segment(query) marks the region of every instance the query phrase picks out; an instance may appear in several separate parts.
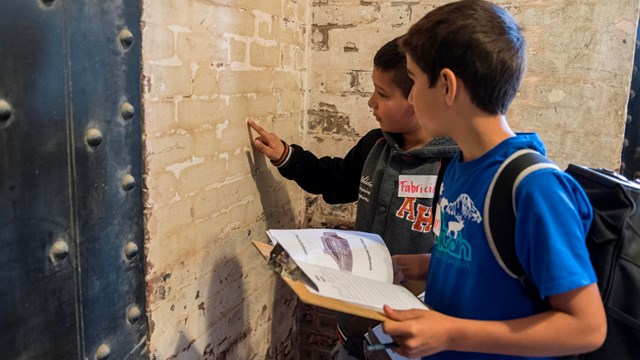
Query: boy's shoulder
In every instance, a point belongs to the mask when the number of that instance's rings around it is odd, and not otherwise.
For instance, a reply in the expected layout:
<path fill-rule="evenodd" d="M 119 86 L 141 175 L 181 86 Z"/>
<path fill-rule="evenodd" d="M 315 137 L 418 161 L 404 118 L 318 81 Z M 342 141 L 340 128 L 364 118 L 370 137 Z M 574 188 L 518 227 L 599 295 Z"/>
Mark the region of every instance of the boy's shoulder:
<path fill-rule="evenodd" d="M 514 136 L 506 138 L 477 158 L 469 161 L 464 161 L 464 153 L 459 154 L 458 160 L 462 160 L 462 167 L 470 171 L 479 171 L 483 177 L 491 177 L 498 172 L 499 168 L 520 152 L 527 150 L 532 150 L 546 157 L 546 150 L 543 143 L 535 133 L 519 133 Z"/>
<path fill-rule="evenodd" d="M 354 148 L 355 149 L 359 149 L 362 154 L 366 157 L 378 142 L 385 140 L 385 136 L 383 131 L 379 128 L 371 130 L 360 139 Z"/>
<path fill-rule="evenodd" d="M 544 144 L 536 133 L 516 133 L 516 136 L 510 137 L 499 144 L 493 149 L 496 149 L 495 154 L 498 157 L 502 157 L 505 159 L 517 152 L 517 151 L 525 149 L 531 149 L 545 156 L 546 156 L 546 149 Z"/>

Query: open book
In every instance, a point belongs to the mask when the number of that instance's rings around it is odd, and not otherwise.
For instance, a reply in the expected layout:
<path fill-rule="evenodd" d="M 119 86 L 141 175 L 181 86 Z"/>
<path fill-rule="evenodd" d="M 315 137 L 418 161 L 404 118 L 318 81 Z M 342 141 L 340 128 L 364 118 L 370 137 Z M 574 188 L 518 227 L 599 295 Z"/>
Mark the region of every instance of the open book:
<path fill-rule="evenodd" d="M 293 230 L 268 230 L 268 236 L 275 245 L 269 254 L 269 261 L 304 302 L 338 311 L 379 320 L 385 320 L 383 313 L 383 305 L 388 305 L 395 309 L 427 309 L 424 303 L 403 286 L 393 284 L 393 271 L 391 257 L 385 244 L 378 235 L 369 233 L 330 229 L 297 229 Z M 269 245 L 254 242 L 259 249 Z"/>

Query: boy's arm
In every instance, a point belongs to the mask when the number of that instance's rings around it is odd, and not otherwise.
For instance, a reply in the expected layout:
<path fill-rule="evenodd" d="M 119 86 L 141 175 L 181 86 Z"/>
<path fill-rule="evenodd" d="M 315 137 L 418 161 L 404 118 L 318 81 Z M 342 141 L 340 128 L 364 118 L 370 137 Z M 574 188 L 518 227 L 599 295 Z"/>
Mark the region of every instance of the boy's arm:
<path fill-rule="evenodd" d="M 318 158 L 312 153 L 297 145 L 290 145 L 291 149 L 287 162 L 279 165 L 278 169 L 281 175 L 288 179 L 293 180 L 304 190 L 313 194 L 321 194 L 326 202 L 330 204 L 347 203 L 357 201 L 361 173 L 367 156 L 377 141 L 384 137 L 380 129 L 375 129 L 366 134 L 347 154 L 344 158 L 334 157 L 326 157 Z M 271 159 L 280 159 L 285 149 L 277 135 L 266 131 L 249 119 L 248 123 L 260 136 L 253 142 L 257 149 Z"/>
<path fill-rule="evenodd" d="M 293 149 L 290 160 L 287 164 L 279 168 L 281 175 L 296 182 L 301 188 L 310 193 L 323 195 L 324 201 L 330 204 L 347 203 L 356 201 L 358 197 L 361 174 L 367 157 L 374 145 L 384 136 L 379 128 L 370 131 L 358 141 L 356 145 L 346 154 L 344 158 L 327 156 L 318 158 L 312 153 L 297 145 L 292 145 Z"/>
<path fill-rule="evenodd" d="M 490 321 L 470 320 L 451 317 L 435 311 L 415 310 L 398 311 L 385 306 L 385 314 L 391 320 L 384 322 L 383 329 L 402 347 L 395 351 L 404 356 L 413 357 L 425 356 L 446 350 L 527 356 L 558 356 L 588 352 L 596 349 L 603 343 L 606 333 L 606 319 L 597 284 L 592 284 L 587 286 L 549 297 L 551 310 L 528 317 L 505 321 Z"/>

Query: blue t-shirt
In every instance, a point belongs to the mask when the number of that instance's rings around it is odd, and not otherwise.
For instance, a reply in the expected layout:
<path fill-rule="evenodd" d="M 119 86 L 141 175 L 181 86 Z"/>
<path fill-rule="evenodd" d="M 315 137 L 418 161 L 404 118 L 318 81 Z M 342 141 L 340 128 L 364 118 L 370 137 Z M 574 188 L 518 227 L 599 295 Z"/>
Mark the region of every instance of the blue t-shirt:
<path fill-rule="evenodd" d="M 478 159 L 461 163 L 460 153 L 453 158 L 444 176 L 434 230 L 438 235 L 433 249 L 427 280 L 425 302 L 435 310 L 454 317 L 483 320 L 506 320 L 526 317 L 534 314 L 533 304 L 520 283 L 506 274 L 496 261 L 486 239 L 483 221 L 483 211 L 486 194 L 491 181 L 498 168 L 508 156 L 520 149 L 529 148 L 545 153 L 543 144 L 535 134 L 520 134 L 504 141 Z M 544 297 L 565 292 L 594 283 L 596 279 L 585 243 L 585 237 L 592 219 L 591 207 L 583 190 L 570 176 L 556 169 L 543 169 L 530 174 L 520 183 L 515 194 L 516 208 L 516 253 L 526 272 Z M 518 357 L 446 351 L 427 358 L 432 359 L 527 359 Z"/>

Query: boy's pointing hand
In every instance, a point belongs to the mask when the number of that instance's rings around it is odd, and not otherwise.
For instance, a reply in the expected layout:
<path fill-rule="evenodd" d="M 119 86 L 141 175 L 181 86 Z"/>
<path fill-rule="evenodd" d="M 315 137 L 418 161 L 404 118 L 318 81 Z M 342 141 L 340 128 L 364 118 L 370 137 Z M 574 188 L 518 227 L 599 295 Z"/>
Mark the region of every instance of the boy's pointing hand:
<path fill-rule="evenodd" d="M 255 148 L 271 160 L 276 161 L 280 159 L 285 150 L 284 145 L 280 139 L 275 133 L 267 131 L 261 127 L 252 120 L 248 118 L 247 123 L 253 130 L 257 132 L 259 136 L 255 138 L 253 143 Z"/>

